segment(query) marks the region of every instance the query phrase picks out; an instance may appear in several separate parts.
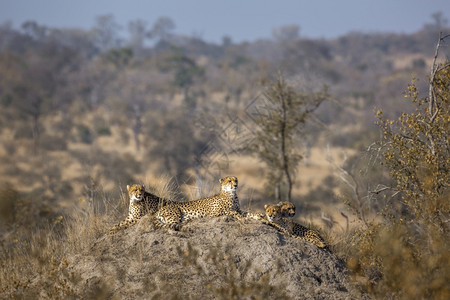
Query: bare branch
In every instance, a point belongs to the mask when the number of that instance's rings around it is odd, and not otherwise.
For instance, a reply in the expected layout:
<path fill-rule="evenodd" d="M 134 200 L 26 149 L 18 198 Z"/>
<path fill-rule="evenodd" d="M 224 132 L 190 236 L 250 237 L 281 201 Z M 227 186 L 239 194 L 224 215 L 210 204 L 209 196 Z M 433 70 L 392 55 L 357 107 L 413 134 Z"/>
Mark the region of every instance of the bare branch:
<path fill-rule="evenodd" d="M 450 33 L 444 36 L 442 36 L 442 32 L 439 33 L 439 38 L 438 42 L 436 46 L 435 53 L 432 64 L 429 85 L 429 110 L 430 114 L 432 113 L 435 105 L 435 97 L 434 84 L 435 78 L 437 73 L 446 68 L 450 65 L 450 63 L 445 64 L 443 67 L 438 68 L 436 65 L 437 60 L 442 41 L 449 37 L 450 37 Z"/>
<path fill-rule="evenodd" d="M 378 194 L 384 191 L 392 189 L 392 188 L 387 186 L 383 186 L 379 188 L 377 188 L 381 185 L 378 185 L 376 190 L 372 191 L 369 190 L 369 193 L 372 194 Z"/>
<path fill-rule="evenodd" d="M 345 232 L 348 232 L 349 228 L 349 219 L 347 215 L 343 213 L 345 212 L 341 211 L 340 210 L 340 214 L 346 219 L 346 228 Z"/>
<path fill-rule="evenodd" d="M 444 36 L 440 39 L 443 40 L 447 38 L 450 37 L 450 34 L 448 34 Z"/>
<path fill-rule="evenodd" d="M 411 142 L 412 142 L 415 140 L 413 139 L 412 138 L 400 133 L 399 134 L 402 138 Z"/>
<path fill-rule="evenodd" d="M 439 54 L 440 44 L 442 40 L 442 32 L 440 32 L 439 35 L 438 43 L 437 43 L 433 60 L 431 67 L 430 81 L 429 84 L 429 101 L 430 101 L 429 105 L 429 109 L 430 113 L 432 112 L 435 98 L 434 95 L 434 87 L 433 83 L 435 79 L 436 69 L 436 64 L 437 58 Z"/>
<path fill-rule="evenodd" d="M 440 67 L 436 70 L 436 73 L 438 73 L 447 68 L 450 67 L 450 62 L 447 63 Z"/>

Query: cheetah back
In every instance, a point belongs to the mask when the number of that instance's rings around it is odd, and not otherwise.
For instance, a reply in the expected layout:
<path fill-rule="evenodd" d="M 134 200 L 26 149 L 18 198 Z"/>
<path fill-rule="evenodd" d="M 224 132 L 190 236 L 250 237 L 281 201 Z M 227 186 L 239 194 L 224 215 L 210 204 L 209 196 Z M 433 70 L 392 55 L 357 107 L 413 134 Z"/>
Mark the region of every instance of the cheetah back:
<path fill-rule="evenodd" d="M 293 237 L 303 239 L 315 245 L 320 248 L 324 248 L 327 246 L 323 239 L 316 231 L 309 229 L 306 227 L 291 220 L 284 218 L 282 220 L 291 224 L 287 225 L 291 228 L 291 233 Z"/>
<path fill-rule="evenodd" d="M 231 193 L 221 192 L 219 194 L 209 197 L 191 201 L 178 203 L 172 203 L 161 208 L 156 214 L 156 226 L 166 226 L 176 230 L 180 228 L 181 224 L 191 219 L 206 217 L 216 217 L 224 215 L 234 215 L 238 216 L 241 212 L 240 211 L 239 203 L 236 193 Z"/>

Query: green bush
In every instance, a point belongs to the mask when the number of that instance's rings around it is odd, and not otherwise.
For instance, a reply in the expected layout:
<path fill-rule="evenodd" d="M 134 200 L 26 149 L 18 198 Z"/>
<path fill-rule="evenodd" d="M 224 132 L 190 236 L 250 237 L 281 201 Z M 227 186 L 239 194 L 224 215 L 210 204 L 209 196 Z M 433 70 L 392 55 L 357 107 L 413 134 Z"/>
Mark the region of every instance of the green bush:
<path fill-rule="evenodd" d="M 86 126 L 82 124 L 81 124 L 77 126 L 77 130 L 80 143 L 81 142 L 86 144 L 90 144 L 94 141 L 93 136 L 90 129 Z"/>
<path fill-rule="evenodd" d="M 98 136 L 110 136 L 111 134 L 111 129 L 105 126 L 104 127 L 100 127 L 96 128 L 96 132 Z"/>

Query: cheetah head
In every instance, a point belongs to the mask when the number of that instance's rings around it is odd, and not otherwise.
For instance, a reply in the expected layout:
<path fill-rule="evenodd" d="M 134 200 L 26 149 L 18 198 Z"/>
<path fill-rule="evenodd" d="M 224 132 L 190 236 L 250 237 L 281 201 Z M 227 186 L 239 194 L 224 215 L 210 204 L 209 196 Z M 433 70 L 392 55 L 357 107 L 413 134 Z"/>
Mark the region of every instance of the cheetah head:
<path fill-rule="evenodd" d="M 294 204 L 290 202 L 280 202 L 279 201 L 278 206 L 280 206 L 281 214 L 285 217 L 294 217 L 295 215 L 296 208 Z"/>
<path fill-rule="evenodd" d="M 225 192 L 235 192 L 237 189 L 238 185 L 238 181 L 237 177 L 232 176 L 228 176 L 219 180 L 221 184 L 221 190 Z"/>
<path fill-rule="evenodd" d="M 280 206 L 276 205 L 267 205 L 267 204 L 264 206 L 265 210 L 265 214 L 267 218 L 270 222 L 278 220 L 281 218 L 281 210 Z"/>
<path fill-rule="evenodd" d="M 128 195 L 129 193 L 130 202 L 138 202 L 142 200 L 144 196 L 145 190 L 145 189 L 144 185 L 134 184 L 135 185 L 130 185 L 132 186 L 127 185 Z"/>

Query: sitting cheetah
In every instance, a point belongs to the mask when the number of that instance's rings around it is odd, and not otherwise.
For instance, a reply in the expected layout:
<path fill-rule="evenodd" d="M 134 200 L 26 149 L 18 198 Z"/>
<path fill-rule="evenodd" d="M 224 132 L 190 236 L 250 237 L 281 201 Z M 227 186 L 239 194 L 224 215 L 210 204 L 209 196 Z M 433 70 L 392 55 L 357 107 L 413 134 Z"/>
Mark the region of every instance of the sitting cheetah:
<path fill-rule="evenodd" d="M 145 191 L 145 187 L 143 185 L 135 184 L 131 186 L 127 185 L 127 188 L 130 201 L 129 206 L 129 213 L 127 217 L 122 221 L 118 224 L 112 227 L 109 231 L 109 233 L 114 233 L 122 229 L 125 229 L 133 225 L 141 218 L 148 213 L 151 214 L 155 213 L 159 208 L 165 205 L 171 201 L 161 198 Z"/>
<path fill-rule="evenodd" d="M 155 224 L 159 227 L 168 227 L 175 230 L 179 230 L 182 224 L 188 220 L 195 218 L 208 217 L 215 217 L 225 215 L 233 215 L 239 218 L 243 217 L 243 214 L 240 209 L 239 201 L 237 195 L 238 179 L 235 177 L 227 177 L 220 179 L 221 187 L 221 192 L 213 196 L 192 201 L 177 203 L 171 203 L 159 209 L 155 215 Z"/>
<path fill-rule="evenodd" d="M 326 248 L 327 246 L 323 240 L 318 233 L 299 224 L 294 222 L 291 220 L 282 216 L 281 207 L 278 205 L 265 205 L 265 214 L 269 225 L 271 225 L 281 231 L 291 236 L 292 237 L 302 239 L 314 244 L 315 245 L 320 248 Z"/>

